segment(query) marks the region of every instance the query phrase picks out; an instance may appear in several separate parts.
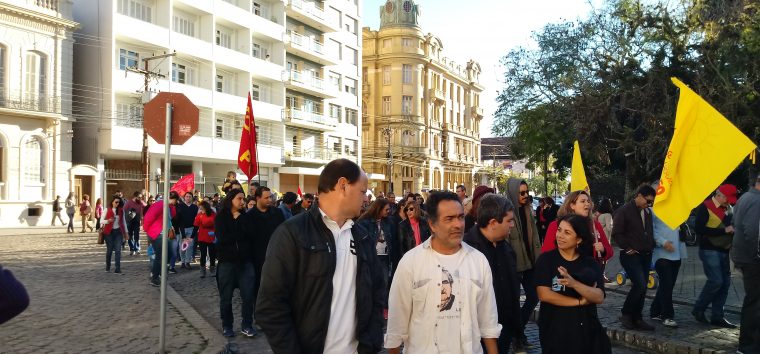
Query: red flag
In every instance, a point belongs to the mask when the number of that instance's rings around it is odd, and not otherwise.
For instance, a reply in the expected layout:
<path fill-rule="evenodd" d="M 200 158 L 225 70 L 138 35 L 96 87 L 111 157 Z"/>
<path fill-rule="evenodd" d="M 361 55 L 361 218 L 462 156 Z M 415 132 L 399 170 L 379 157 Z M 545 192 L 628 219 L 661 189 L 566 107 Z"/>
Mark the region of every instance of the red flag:
<path fill-rule="evenodd" d="M 175 191 L 181 196 L 188 192 L 192 192 L 194 189 L 194 173 L 191 173 L 184 176 L 172 186 L 171 191 Z"/>
<path fill-rule="evenodd" d="M 302 197 L 302 192 L 300 186 L 298 186 L 297 191 L 297 195 L 300 197 Z"/>
<path fill-rule="evenodd" d="M 256 151 L 256 130 L 254 118 L 252 111 L 252 105 L 251 96 L 249 92 L 247 104 L 245 119 L 239 147 L 238 166 L 248 178 L 250 182 L 258 172 L 258 167 Z"/>

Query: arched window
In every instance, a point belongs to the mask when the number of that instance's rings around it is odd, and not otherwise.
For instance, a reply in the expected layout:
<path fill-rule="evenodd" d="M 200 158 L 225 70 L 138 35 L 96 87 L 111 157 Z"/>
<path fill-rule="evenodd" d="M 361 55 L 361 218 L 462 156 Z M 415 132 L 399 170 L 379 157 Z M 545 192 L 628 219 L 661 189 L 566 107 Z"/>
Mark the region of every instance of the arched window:
<path fill-rule="evenodd" d="M 44 183 L 44 152 L 40 140 L 36 137 L 29 137 L 24 143 L 23 148 L 24 178 L 25 182 L 30 183 Z"/>
<path fill-rule="evenodd" d="M 402 136 L 402 145 L 405 146 L 412 146 L 413 144 L 414 134 L 412 131 L 408 130 L 404 130 Z"/>
<path fill-rule="evenodd" d="M 44 102 L 46 102 L 47 91 L 46 58 L 38 52 L 28 52 L 26 56 L 25 71 L 25 84 L 24 88 L 25 98 L 25 105 L 27 109 L 45 109 Z"/>

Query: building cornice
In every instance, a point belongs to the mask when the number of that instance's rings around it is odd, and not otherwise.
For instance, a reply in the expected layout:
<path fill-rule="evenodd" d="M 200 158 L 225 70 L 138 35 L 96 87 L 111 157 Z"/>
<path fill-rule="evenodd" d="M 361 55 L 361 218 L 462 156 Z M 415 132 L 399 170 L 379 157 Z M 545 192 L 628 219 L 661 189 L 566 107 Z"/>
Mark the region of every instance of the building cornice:
<path fill-rule="evenodd" d="M 0 22 L 10 23 L 54 34 L 62 35 L 66 31 L 72 31 L 79 27 L 79 23 L 74 21 L 53 16 L 42 13 L 26 8 L 6 3 L 0 2 Z"/>

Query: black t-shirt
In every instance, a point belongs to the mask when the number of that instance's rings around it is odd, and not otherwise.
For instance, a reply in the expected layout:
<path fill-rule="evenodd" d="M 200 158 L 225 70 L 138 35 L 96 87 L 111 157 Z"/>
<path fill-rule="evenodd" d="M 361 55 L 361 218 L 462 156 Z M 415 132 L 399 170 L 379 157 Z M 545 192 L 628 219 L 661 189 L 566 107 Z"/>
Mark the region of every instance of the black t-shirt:
<path fill-rule="evenodd" d="M 607 353 L 609 342 L 598 320 L 596 305 L 592 304 L 582 306 L 564 307 L 542 302 L 538 322 L 540 339 L 544 353 Z M 604 283 L 603 274 L 599 266 L 591 257 L 581 256 L 573 261 L 569 261 L 563 258 L 557 249 L 540 255 L 535 267 L 535 286 L 545 286 L 560 294 L 574 298 L 582 298 L 575 289 L 566 287 L 559 284 L 560 275 L 558 269 L 561 266 L 565 268 L 569 275 L 582 283 L 590 286 L 595 283 L 597 288 L 604 290 Z"/>

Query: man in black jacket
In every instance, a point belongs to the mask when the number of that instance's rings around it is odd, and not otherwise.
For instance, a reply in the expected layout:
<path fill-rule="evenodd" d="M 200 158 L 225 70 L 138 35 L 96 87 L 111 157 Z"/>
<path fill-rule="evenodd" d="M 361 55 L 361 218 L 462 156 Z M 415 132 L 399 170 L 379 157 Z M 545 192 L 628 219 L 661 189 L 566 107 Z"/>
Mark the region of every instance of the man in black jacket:
<path fill-rule="evenodd" d="M 319 202 L 307 212 L 294 216 L 282 224 L 275 232 L 270 242 L 262 272 L 261 287 L 256 306 L 256 321 L 263 330 L 274 353 L 376 353 L 381 349 L 383 338 L 383 310 L 385 306 L 385 286 L 382 267 L 376 255 L 375 246 L 366 229 L 354 224 L 351 218 L 358 217 L 367 187 L 367 176 L 356 163 L 346 159 L 338 159 L 327 164 L 320 176 L 318 186 Z"/>
<path fill-rule="evenodd" d="M 254 284 L 253 297 L 255 302 L 257 298 L 260 286 L 261 278 L 260 276 L 266 255 L 266 251 L 272 235 L 279 225 L 285 221 L 283 213 L 272 205 L 271 196 L 271 190 L 267 187 L 258 187 L 254 195 L 256 204 L 254 208 L 248 210 L 247 215 L 251 218 L 252 226 L 251 232 L 253 240 L 253 258 L 254 268 L 257 275 Z"/>
<path fill-rule="evenodd" d="M 522 327 L 520 319 L 520 282 L 516 269 L 516 255 L 510 244 L 505 241 L 514 225 L 514 206 L 504 195 L 487 194 L 480 201 L 477 213 L 477 226 L 470 229 L 464 236 L 464 241 L 485 255 L 492 271 L 493 286 L 496 298 L 498 317 L 498 321 L 502 326 L 501 334 L 498 340 L 499 353 L 509 353 L 512 338 L 522 335 Z"/>
<path fill-rule="evenodd" d="M 623 326 L 628 329 L 654 330 L 654 327 L 641 319 L 646 294 L 648 274 L 651 267 L 652 252 L 654 248 L 653 227 L 652 213 L 650 208 L 653 204 L 656 193 L 650 185 L 642 185 L 638 190 L 634 199 L 620 207 L 614 215 L 612 237 L 617 243 L 621 249 L 620 256 L 620 262 L 632 284 L 623 306 L 620 320 Z"/>

